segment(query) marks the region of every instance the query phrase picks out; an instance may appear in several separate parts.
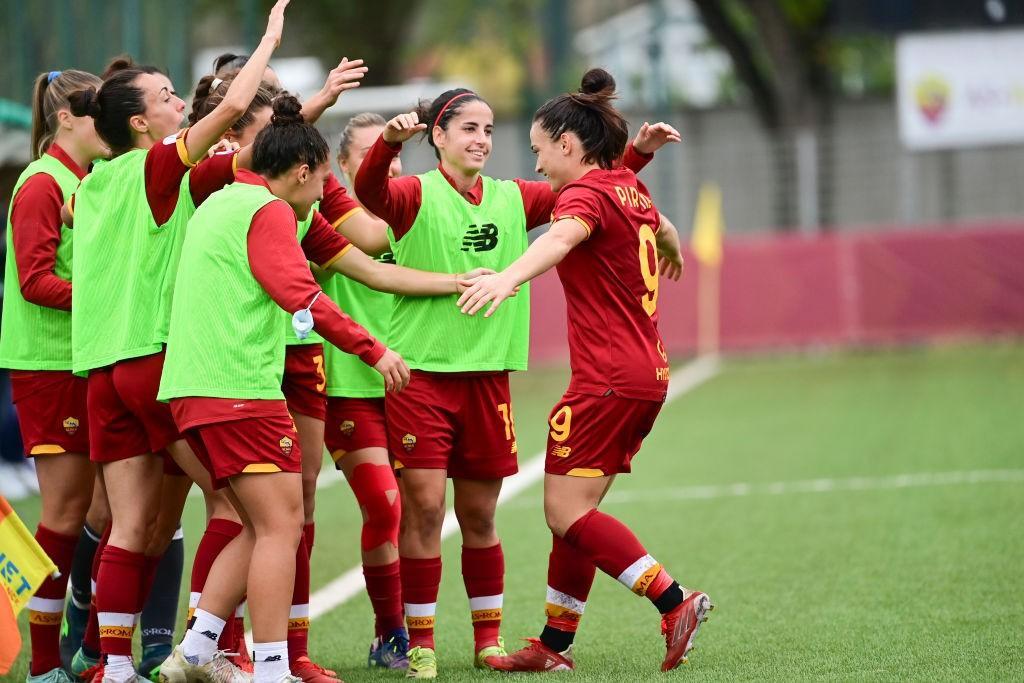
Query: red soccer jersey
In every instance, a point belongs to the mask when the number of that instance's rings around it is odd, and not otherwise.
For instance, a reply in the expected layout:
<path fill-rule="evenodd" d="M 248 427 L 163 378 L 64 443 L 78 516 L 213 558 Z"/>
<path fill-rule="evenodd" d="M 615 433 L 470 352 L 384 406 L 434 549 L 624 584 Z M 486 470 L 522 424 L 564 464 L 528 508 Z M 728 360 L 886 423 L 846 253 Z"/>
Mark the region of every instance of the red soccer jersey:
<path fill-rule="evenodd" d="M 612 170 L 593 169 L 582 178 L 566 185 L 558 195 L 551 222 L 567 218 L 576 220 L 588 230 L 589 237 L 572 250 L 557 267 L 567 301 L 569 342 L 572 377 L 568 391 L 597 395 L 612 393 L 627 398 L 663 400 L 667 392 L 669 369 L 657 326 L 658 269 L 655 234 L 660 226 L 659 213 L 651 201 L 647 190 L 631 170 L 622 167 Z"/>

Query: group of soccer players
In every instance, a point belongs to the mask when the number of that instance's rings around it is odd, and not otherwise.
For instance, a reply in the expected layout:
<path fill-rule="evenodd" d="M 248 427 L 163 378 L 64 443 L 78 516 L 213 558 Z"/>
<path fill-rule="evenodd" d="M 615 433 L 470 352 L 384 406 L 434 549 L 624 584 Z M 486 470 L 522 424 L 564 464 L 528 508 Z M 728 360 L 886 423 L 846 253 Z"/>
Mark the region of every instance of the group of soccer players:
<path fill-rule="evenodd" d="M 377 623 L 368 662 L 423 679 L 439 675 L 434 632 L 447 478 L 452 480 L 478 668 L 537 672 L 573 669 L 572 644 L 597 568 L 651 601 L 662 615 L 666 671 L 683 662 L 712 603 L 705 593 L 680 587 L 623 523 L 597 509 L 617 474 L 626 472 L 664 402 L 670 370 L 657 330 L 659 276 L 680 277 L 679 236 L 634 174 L 679 133 L 666 124 L 644 125 L 630 144 L 625 119 L 613 107 L 615 81 L 600 68 L 586 72 L 579 91 L 552 99 L 537 111 L 529 136 L 544 181 L 496 180 L 481 174 L 491 151 L 493 112 L 479 94 L 454 89 L 388 121 L 375 114 L 356 115 L 344 129 L 336 159 L 358 202 L 331 172 L 329 146 L 312 123 L 367 72 L 361 61 L 342 60 L 318 94 L 303 104 L 283 90 L 268 62 L 282 35 L 286 0 L 272 8 L 264 38 L 250 56 L 225 55 L 199 84 L 183 131 L 185 105 L 167 76 L 154 68 L 116 59 L 100 78 L 74 69 L 40 75 L 34 92 L 33 161 L 18 180 L 10 208 L 0 365 L 9 368 L 26 448 L 35 459 L 44 503 L 36 538 L 61 571 L 46 581 L 30 604 L 32 657 L 28 681 L 59 683 L 77 678 L 104 681 L 297 681 L 333 683 L 338 675 L 310 660 L 307 643 L 315 486 L 325 444 L 361 505 L 363 571 Z M 527 367 L 530 280 L 555 266 L 567 297 L 572 380 L 550 418 L 543 505 L 552 536 L 544 631 L 511 655 L 500 636 L 505 561 L 493 519 L 503 478 L 517 472 L 517 446 L 508 374 Z M 170 644 L 181 571 L 180 516 L 193 482 L 204 491 L 208 521 L 191 572 L 188 629 L 177 647 Z M 136 666 L 131 644 L 139 613 L 161 597 L 172 622 Z M 438 167 L 419 176 L 402 176 L 398 156 L 403 143 L 421 132 L 436 152 Z M 60 634 L 69 577 L 91 566 L 93 586 L 73 577 L 64 638 L 72 649 L 61 660 Z M 550 230 L 528 245 L 527 231 L 551 222 Z M 245 610 L 252 626 L 252 655 L 243 640 Z"/>

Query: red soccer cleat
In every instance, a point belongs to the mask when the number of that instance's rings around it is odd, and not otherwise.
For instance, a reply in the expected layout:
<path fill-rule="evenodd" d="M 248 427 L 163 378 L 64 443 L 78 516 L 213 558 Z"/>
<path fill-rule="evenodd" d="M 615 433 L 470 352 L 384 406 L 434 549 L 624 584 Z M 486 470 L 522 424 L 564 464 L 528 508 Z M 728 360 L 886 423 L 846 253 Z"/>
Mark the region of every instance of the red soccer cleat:
<path fill-rule="evenodd" d="M 559 653 L 546 646 L 538 638 L 526 638 L 528 646 L 507 656 L 491 656 L 484 659 L 484 663 L 493 670 L 509 672 L 545 672 L 568 671 L 574 670 L 574 664 L 571 658 L 571 647 L 564 653 Z"/>
<path fill-rule="evenodd" d="M 666 642 L 666 655 L 661 667 L 662 672 L 676 668 L 680 663 L 688 663 L 687 655 L 694 646 L 693 642 L 700 624 L 707 620 L 707 615 L 714 607 L 707 595 L 695 590 L 677 607 L 663 616 L 661 630 Z"/>
<path fill-rule="evenodd" d="M 234 654 L 228 656 L 229 660 L 242 671 L 250 675 L 254 674 L 254 664 L 248 651 L 244 633 L 244 627 L 236 629 L 237 638 L 233 650 Z"/>
<path fill-rule="evenodd" d="M 342 683 L 336 672 L 325 668 L 313 662 L 305 655 L 296 659 L 290 666 L 291 674 L 302 679 L 303 683 Z"/>
<path fill-rule="evenodd" d="M 104 672 L 104 666 L 101 657 L 101 661 L 95 665 L 86 669 L 79 675 L 79 679 L 85 683 L 89 683 L 93 681 L 99 683 L 103 680 Z"/>

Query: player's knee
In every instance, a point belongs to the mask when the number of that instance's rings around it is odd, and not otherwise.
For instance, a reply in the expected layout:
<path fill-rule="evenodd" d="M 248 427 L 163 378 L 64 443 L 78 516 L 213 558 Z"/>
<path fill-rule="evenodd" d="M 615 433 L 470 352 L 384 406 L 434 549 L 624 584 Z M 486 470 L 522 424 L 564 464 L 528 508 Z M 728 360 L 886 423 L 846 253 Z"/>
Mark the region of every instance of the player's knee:
<path fill-rule="evenodd" d="M 566 509 L 553 506 L 545 505 L 545 519 L 549 529 L 557 536 L 562 538 L 578 517 L 567 513 Z"/>
<path fill-rule="evenodd" d="M 401 520 L 401 507 L 396 489 L 389 491 L 382 491 L 361 502 L 364 518 L 361 539 L 361 547 L 363 551 L 370 551 L 388 542 L 397 547 L 398 541 L 399 527 Z"/>
<path fill-rule="evenodd" d="M 495 524 L 493 508 L 488 506 L 484 508 L 466 507 L 456 510 L 456 514 L 462 534 L 465 540 L 475 545 L 492 539 L 495 535 Z"/>
<path fill-rule="evenodd" d="M 44 500 L 40 521 L 43 525 L 55 532 L 66 535 L 78 535 L 86 518 L 91 500 L 90 496 L 72 496 L 56 500 Z"/>

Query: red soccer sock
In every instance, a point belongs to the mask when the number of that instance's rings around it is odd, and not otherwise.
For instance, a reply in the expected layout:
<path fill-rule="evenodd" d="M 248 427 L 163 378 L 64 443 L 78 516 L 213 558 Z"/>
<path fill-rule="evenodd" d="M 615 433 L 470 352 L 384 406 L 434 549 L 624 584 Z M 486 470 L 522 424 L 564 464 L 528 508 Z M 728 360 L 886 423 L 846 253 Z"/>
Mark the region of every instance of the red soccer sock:
<path fill-rule="evenodd" d="M 65 594 L 78 537 L 56 533 L 40 524 L 34 538 L 58 568 L 59 576 L 46 578 L 28 604 L 31 644 L 31 675 L 40 675 L 61 667 L 59 647 L 60 629 L 63 615 Z"/>
<path fill-rule="evenodd" d="M 572 635 L 577 631 L 596 573 L 596 566 L 585 556 L 573 548 L 570 544 L 560 537 L 553 535 L 552 549 L 549 557 L 548 580 L 545 611 L 547 619 L 546 626 Z M 567 646 L 556 649 L 563 652 Z"/>
<path fill-rule="evenodd" d="M 100 654 L 100 637 L 99 632 L 96 590 L 101 560 L 109 539 L 112 524 L 108 523 L 95 552 L 91 571 L 92 593 L 87 627 L 84 634 L 82 648 L 85 654 L 94 658 L 98 658 Z"/>
<path fill-rule="evenodd" d="M 315 537 L 315 522 L 311 522 L 303 526 L 303 535 L 307 548 L 309 558 L 311 559 Z"/>
<path fill-rule="evenodd" d="M 613 517 L 593 508 L 573 524 L 564 536 L 564 540 L 587 557 L 601 570 L 629 588 L 638 595 L 645 596 L 649 587 L 663 570 L 661 566 L 645 549 L 629 528 Z"/>
<path fill-rule="evenodd" d="M 404 626 L 402 604 L 400 569 L 400 564 L 398 560 L 389 564 L 374 566 L 363 566 L 367 592 L 372 604 L 375 616 L 375 636 L 383 636 Z"/>
<path fill-rule="evenodd" d="M 427 558 L 411 558 L 401 557 L 400 562 L 400 570 L 402 593 L 407 626 L 411 647 L 423 647 L 435 649 L 434 634 L 436 605 L 441 577 L 442 566 L 441 557 Z"/>
<path fill-rule="evenodd" d="M 287 641 L 289 662 L 293 663 L 301 657 L 308 657 L 309 609 L 309 585 L 310 579 L 309 554 L 304 537 L 300 537 L 300 541 L 296 552 L 296 566 L 292 602 L 290 610 L 287 633 Z"/>
<path fill-rule="evenodd" d="M 226 546 L 243 531 L 243 527 L 240 523 L 220 518 L 211 518 L 197 548 L 191 575 L 189 608 L 187 612 L 186 623 L 190 620 L 198 603 L 199 599 L 213 563 Z"/>
<path fill-rule="evenodd" d="M 139 594 L 146 558 L 142 553 L 134 553 L 108 544 L 104 550 L 101 560 L 96 592 L 96 601 L 99 620 L 100 650 L 103 655 L 132 656 L 132 636 L 134 632 L 135 613 L 141 603 Z"/>
<path fill-rule="evenodd" d="M 479 652 L 483 648 L 497 645 L 502 616 L 504 573 L 504 561 L 501 543 L 487 548 L 474 548 L 462 546 L 462 572 L 467 594 L 469 598 L 474 635 L 475 651 Z"/>

